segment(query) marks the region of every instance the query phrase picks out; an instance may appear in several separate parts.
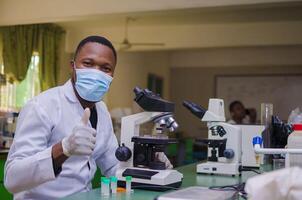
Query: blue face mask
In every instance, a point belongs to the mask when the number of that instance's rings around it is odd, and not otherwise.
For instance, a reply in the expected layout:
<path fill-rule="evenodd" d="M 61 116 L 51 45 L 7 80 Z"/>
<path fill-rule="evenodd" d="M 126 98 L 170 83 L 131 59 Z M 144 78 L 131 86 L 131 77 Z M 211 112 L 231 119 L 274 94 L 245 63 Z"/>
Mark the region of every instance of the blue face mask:
<path fill-rule="evenodd" d="M 76 78 L 75 87 L 80 97 L 87 101 L 96 102 L 101 101 L 104 95 L 106 94 L 113 79 L 112 77 L 101 71 L 96 69 L 75 69 L 76 71 Z"/>

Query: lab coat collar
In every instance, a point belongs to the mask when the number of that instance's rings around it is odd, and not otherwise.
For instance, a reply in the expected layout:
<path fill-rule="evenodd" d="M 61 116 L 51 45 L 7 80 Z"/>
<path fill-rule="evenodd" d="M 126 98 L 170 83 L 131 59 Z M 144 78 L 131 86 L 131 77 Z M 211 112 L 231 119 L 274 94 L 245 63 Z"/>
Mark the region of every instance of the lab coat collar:
<path fill-rule="evenodd" d="M 73 86 L 72 87 L 72 83 L 70 79 L 64 84 L 63 88 L 64 88 L 63 90 L 66 97 L 70 102 L 75 103 L 79 103 L 78 97 L 77 99 Z"/>

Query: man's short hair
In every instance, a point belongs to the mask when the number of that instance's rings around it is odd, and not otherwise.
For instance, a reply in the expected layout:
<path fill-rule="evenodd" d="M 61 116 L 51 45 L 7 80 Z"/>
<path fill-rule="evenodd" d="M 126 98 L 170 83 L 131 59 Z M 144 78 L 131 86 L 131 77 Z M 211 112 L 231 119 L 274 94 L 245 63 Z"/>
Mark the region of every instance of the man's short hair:
<path fill-rule="evenodd" d="M 75 60 L 82 47 L 86 44 L 90 42 L 94 42 L 104 45 L 108 47 L 112 50 L 113 53 L 115 58 L 115 63 L 117 60 L 117 54 L 115 49 L 110 41 L 104 37 L 100 36 L 89 36 L 85 38 L 78 44 L 78 45 L 75 52 L 74 59 Z"/>
<path fill-rule="evenodd" d="M 238 105 L 239 105 L 243 106 L 242 102 L 237 100 L 232 102 L 231 102 L 229 106 L 229 111 L 232 112 L 233 111 L 235 106 Z"/>

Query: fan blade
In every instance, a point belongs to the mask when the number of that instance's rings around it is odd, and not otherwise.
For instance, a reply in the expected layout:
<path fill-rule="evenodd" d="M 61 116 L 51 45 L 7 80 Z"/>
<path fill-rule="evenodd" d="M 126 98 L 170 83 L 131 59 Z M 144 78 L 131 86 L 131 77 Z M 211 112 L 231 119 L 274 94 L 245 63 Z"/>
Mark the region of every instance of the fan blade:
<path fill-rule="evenodd" d="M 163 46 L 166 44 L 162 43 L 145 43 L 135 42 L 131 42 L 130 41 L 131 45 L 138 46 Z"/>

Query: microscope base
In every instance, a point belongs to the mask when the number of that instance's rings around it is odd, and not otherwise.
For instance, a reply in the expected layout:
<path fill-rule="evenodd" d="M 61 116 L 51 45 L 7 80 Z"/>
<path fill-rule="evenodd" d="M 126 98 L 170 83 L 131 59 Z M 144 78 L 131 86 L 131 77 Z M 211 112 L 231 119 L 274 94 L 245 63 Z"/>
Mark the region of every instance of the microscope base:
<path fill-rule="evenodd" d="M 133 182 L 132 183 L 131 185 L 133 189 L 141 189 L 153 191 L 159 191 L 161 192 L 166 191 L 172 189 L 179 188 L 181 186 L 182 182 L 179 182 L 167 185 L 162 186 L 160 185 L 149 184 Z M 124 181 L 118 181 L 118 187 L 126 187 L 126 182 Z"/>
<path fill-rule="evenodd" d="M 241 175 L 241 173 L 239 171 L 239 167 L 242 165 L 238 163 L 230 163 L 212 162 L 205 162 L 207 163 L 202 163 L 197 165 L 197 173 L 215 174 L 228 175 Z"/>
<path fill-rule="evenodd" d="M 119 185 L 125 185 L 125 177 L 128 176 L 132 176 L 132 186 L 135 186 L 136 188 L 149 190 L 160 191 L 165 191 L 171 189 L 181 187 L 183 175 L 179 172 L 176 170 L 172 170 L 168 169 L 164 170 L 156 170 L 144 168 L 129 167 L 127 168 L 119 169 L 116 174 L 117 177 L 119 181 Z"/>

